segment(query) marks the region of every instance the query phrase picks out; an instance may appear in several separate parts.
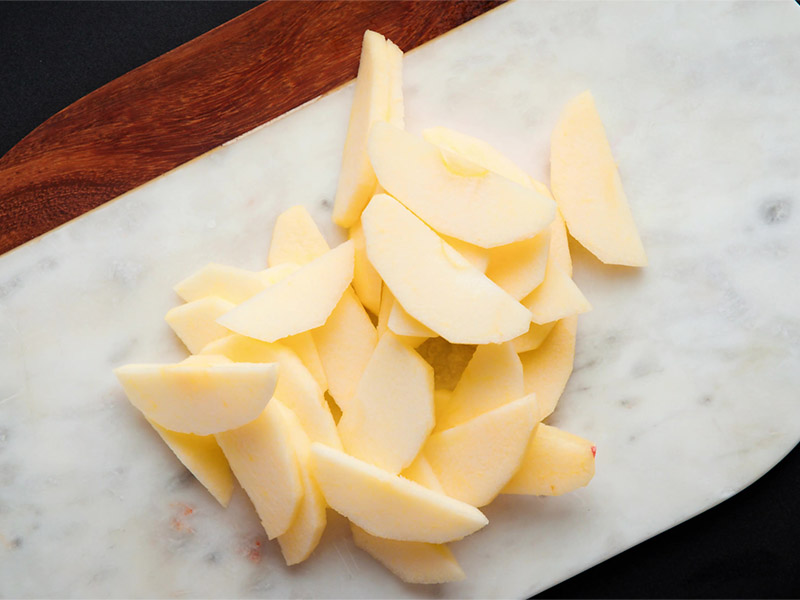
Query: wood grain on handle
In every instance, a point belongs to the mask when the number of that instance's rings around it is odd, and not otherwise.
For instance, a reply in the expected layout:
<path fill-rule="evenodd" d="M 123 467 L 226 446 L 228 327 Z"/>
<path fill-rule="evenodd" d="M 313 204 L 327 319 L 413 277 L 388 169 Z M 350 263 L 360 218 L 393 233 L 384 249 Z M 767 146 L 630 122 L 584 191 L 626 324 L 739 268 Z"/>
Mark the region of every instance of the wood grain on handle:
<path fill-rule="evenodd" d="M 0 159 L 0 253 L 5 252 L 140 185 L 181 164 L 352 79 L 357 71 L 361 37 L 367 27 L 381 32 L 407 51 L 502 3 L 498 1 L 429 2 L 409 1 L 341 1 L 287 2 L 272 0 L 103 86 L 45 121 Z"/>

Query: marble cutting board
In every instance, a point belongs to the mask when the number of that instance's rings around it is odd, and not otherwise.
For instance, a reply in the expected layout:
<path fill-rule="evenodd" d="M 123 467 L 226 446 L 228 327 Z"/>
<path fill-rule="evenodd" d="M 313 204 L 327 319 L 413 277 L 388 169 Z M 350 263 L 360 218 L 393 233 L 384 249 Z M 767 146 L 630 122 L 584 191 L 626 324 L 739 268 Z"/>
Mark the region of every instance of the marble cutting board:
<path fill-rule="evenodd" d="M 651 263 L 643 272 L 603 266 L 574 244 L 575 278 L 595 308 L 580 320 L 575 372 L 552 422 L 597 442 L 597 474 L 590 487 L 560 498 L 501 497 L 485 510 L 491 525 L 452 547 L 469 576 L 465 582 L 436 587 L 405 586 L 351 544 L 344 521 L 329 511 L 330 527 L 313 558 L 297 568 L 286 568 L 275 545 L 268 543 L 244 494 L 239 489 L 225 511 L 192 479 L 125 399 L 110 370 L 121 363 L 179 360 L 186 354 L 162 320 L 165 312 L 179 301 L 170 290 L 173 283 L 210 260 L 262 269 L 275 216 L 291 204 L 305 203 L 333 243 L 344 236 L 330 224 L 330 211 L 352 93 L 349 85 L 214 151 L 0 258 L 0 594 L 12 596 L 397 597 L 526 597 L 725 500 L 761 475 L 790 450 L 800 438 L 800 277 L 800 221 L 798 211 L 800 125 L 795 106 L 800 95 L 800 11 L 791 3 L 532 3 L 519 1 L 499 8 L 408 54 L 405 65 L 406 124 L 414 132 L 439 123 L 485 138 L 547 182 L 549 134 L 566 100 L 588 87 L 595 93 Z"/>

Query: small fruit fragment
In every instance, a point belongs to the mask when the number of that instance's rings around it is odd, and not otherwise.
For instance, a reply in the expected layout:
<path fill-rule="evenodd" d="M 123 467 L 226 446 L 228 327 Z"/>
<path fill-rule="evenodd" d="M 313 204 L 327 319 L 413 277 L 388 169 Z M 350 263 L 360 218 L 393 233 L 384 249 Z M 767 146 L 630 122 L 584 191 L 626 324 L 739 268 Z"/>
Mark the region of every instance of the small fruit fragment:
<path fill-rule="evenodd" d="M 376 315 L 380 312 L 382 280 L 371 264 L 367 256 L 363 231 L 360 220 L 350 228 L 350 239 L 354 244 L 355 258 L 353 287 L 359 299 L 367 310 Z"/>
<path fill-rule="evenodd" d="M 528 332 L 512 340 L 514 350 L 519 354 L 533 350 L 539 347 L 551 332 L 556 323 L 554 321 L 549 323 L 537 324 L 532 322 Z"/>
<path fill-rule="evenodd" d="M 294 352 L 303 363 L 312 375 L 323 392 L 328 389 L 327 379 L 311 332 L 305 332 L 284 338 L 279 342 Z"/>
<path fill-rule="evenodd" d="M 213 263 L 209 263 L 198 271 L 183 280 L 174 286 L 174 290 L 185 302 L 192 302 L 210 296 L 215 296 L 232 303 L 239 304 L 263 290 L 265 286 L 262 278 L 259 273 L 235 267 Z"/>
<path fill-rule="evenodd" d="M 592 307 L 573 280 L 553 261 L 549 261 L 545 278 L 541 285 L 520 302 L 531 311 L 532 322 L 538 324 L 548 323 L 589 311 Z"/>
<path fill-rule="evenodd" d="M 290 208 L 279 215 L 274 226 L 268 258 L 269 267 L 273 267 L 286 263 L 295 263 L 302 266 L 317 258 L 329 250 L 329 246 L 305 207 L 298 205 Z"/>
<path fill-rule="evenodd" d="M 216 318 L 236 307 L 233 303 L 214 296 L 209 296 L 172 308 L 165 316 L 166 321 L 192 354 L 199 353 L 208 343 L 231 334 L 230 330 L 216 323 Z"/>

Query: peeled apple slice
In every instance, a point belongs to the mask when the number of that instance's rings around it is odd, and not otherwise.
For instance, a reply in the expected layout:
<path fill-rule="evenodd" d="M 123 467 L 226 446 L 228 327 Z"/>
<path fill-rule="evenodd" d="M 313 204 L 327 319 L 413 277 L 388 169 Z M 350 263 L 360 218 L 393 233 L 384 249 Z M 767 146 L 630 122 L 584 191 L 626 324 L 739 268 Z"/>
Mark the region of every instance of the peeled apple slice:
<path fill-rule="evenodd" d="M 268 263 L 271 268 L 284 263 L 295 263 L 302 266 L 310 262 L 329 250 L 329 246 L 305 207 L 299 205 L 290 208 L 279 215 L 274 226 L 268 258 Z"/>
<path fill-rule="evenodd" d="M 489 261 L 485 272 L 488 277 L 515 299 L 520 300 L 532 292 L 544 280 L 550 244 L 550 231 L 547 229 L 530 239 L 491 249 L 489 253 Z"/>
<path fill-rule="evenodd" d="M 410 315 L 452 343 L 499 343 L 516 337 L 527 331 L 530 321 L 530 312 L 476 269 L 421 221 L 394 199 L 387 195 L 380 194 L 374 197 L 361 216 L 370 260 L 396 299 Z"/>
<path fill-rule="evenodd" d="M 348 241 L 318 257 L 291 275 L 266 289 L 219 318 L 216 322 L 235 332 L 264 341 L 271 342 L 315 328 L 324 324 L 352 280 L 354 265 L 353 243 Z"/>
<path fill-rule="evenodd" d="M 277 363 L 280 375 L 273 395 L 297 416 L 304 430 L 311 440 L 323 443 L 336 448 L 341 447 L 334 421 L 327 403 L 322 392 L 307 369 L 293 352 L 281 344 L 263 342 L 235 334 L 211 344 L 202 351 L 206 353 L 223 355 L 236 362 L 259 363 Z"/>
<path fill-rule="evenodd" d="M 415 459 L 400 475 L 427 488 L 437 492 L 444 493 L 444 491 L 425 455 L 420 452 Z"/>
<path fill-rule="evenodd" d="M 205 365 L 189 364 L 158 365 L 132 364 L 118 368 L 114 371 L 132 404 L 150 420 L 171 431 L 207 435 L 239 427 L 255 419 L 264 409 L 272 397 L 278 376 L 277 364 L 260 364 L 238 363 Z"/>
<path fill-rule="evenodd" d="M 484 248 L 503 245 L 532 237 L 547 227 L 554 217 L 555 205 L 552 200 L 531 189 L 523 187 L 494 173 L 482 170 L 473 175 L 454 172 L 443 159 L 442 150 L 431 144 L 387 123 L 377 122 L 372 127 L 369 138 L 368 153 L 379 182 L 391 194 L 438 232 Z"/>
<path fill-rule="evenodd" d="M 269 539 L 284 535 L 293 522 L 303 499 L 304 491 L 295 448 L 292 443 L 288 422 L 292 413 L 275 398 L 256 419 L 240 428 L 218 433 L 216 438 L 234 474 L 253 504 Z"/>
<path fill-rule="evenodd" d="M 402 68 L 403 58 L 403 51 L 391 41 L 386 38 L 386 48 L 389 71 L 389 95 L 388 122 L 400 128 L 404 128 L 404 104 L 402 87 L 403 79 L 403 72 Z"/>
<path fill-rule="evenodd" d="M 340 408 L 344 410 L 355 394 L 356 387 L 366 366 L 370 359 L 378 340 L 377 332 L 368 315 L 351 288 L 347 288 L 325 324 L 312 332 L 315 344 L 327 378 L 330 393 Z"/>
<path fill-rule="evenodd" d="M 306 560 L 318 545 L 327 523 L 326 514 L 326 504 L 323 496 L 311 474 L 310 455 L 310 440 L 303 430 L 298 419 L 291 411 L 286 411 L 285 416 L 289 438 L 296 454 L 304 491 L 303 497 L 296 516 L 288 530 L 283 534 L 276 537 L 287 565 L 291 566 Z"/>
<path fill-rule="evenodd" d="M 420 338 L 419 343 L 430 337 L 436 337 L 437 334 L 421 323 L 409 315 L 398 302 L 394 301 L 389 316 L 387 324 L 388 329 L 400 336 L 407 336 Z"/>
<path fill-rule="evenodd" d="M 572 278 L 572 262 L 569 249 L 566 227 L 561 213 L 557 209 L 556 216 L 550 226 L 551 238 L 550 248 L 548 260 L 552 260 L 568 275 Z"/>
<path fill-rule="evenodd" d="M 480 345 L 473 354 L 452 394 L 449 399 L 441 398 L 437 404 L 436 430 L 440 431 L 458 425 L 519 398 L 524 395 L 523 367 L 512 343 Z"/>
<path fill-rule="evenodd" d="M 490 250 L 473 245 L 458 239 L 442 235 L 441 238 L 460 254 L 479 271 L 485 273 L 489 264 Z"/>
<path fill-rule="evenodd" d="M 412 463 L 433 428 L 434 422 L 433 391 L 433 369 L 413 350 L 405 345 L 390 331 L 381 337 L 369 362 L 366 367 L 360 380 L 353 401 L 345 408 L 338 424 L 338 430 L 344 448 L 350 455 L 372 464 L 391 473 L 397 473 Z"/>
<path fill-rule="evenodd" d="M 489 522 L 477 508 L 426 488 L 400 476 L 392 474 L 348 455 L 319 444 L 312 444 L 312 462 L 316 479 L 329 506 L 372 535 L 395 540 L 425 542 L 437 544 L 460 539 L 485 526 Z"/>
<path fill-rule="evenodd" d="M 532 323 L 527 333 L 512 340 L 514 350 L 519 354 L 538 348 L 550 333 L 556 324 L 554 320 L 553 322 L 541 324 Z"/>
<path fill-rule="evenodd" d="M 416 542 L 406 542 L 386 539 L 373 536 L 357 526 L 351 523 L 353 538 L 355 545 L 369 554 L 404 582 L 420 584 L 436 584 L 463 580 L 465 576 L 463 571 L 447 545 Z"/>
<path fill-rule="evenodd" d="M 363 230 L 359 220 L 350 228 L 350 240 L 354 242 L 355 260 L 353 287 L 359 299 L 367 310 L 377 315 L 380 309 L 382 281 L 367 257 Z"/>
<path fill-rule="evenodd" d="M 322 363 L 311 332 L 305 332 L 282 339 L 280 343 L 294 352 L 307 368 L 323 392 L 328 388 L 327 380 Z"/>
<path fill-rule="evenodd" d="M 364 35 L 354 94 L 333 211 L 333 222 L 347 229 L 354 224 L 374 193 L 377 181 L 366 150 L 369 133 L 374 123 L 388 120 L 391 97 L 396 121 L 398 108 L 397 97 L 402 91 L 396 79 L 401 76 L 397 70 L 397 58 L 390 58 L 389 46 L 395 46 L 380 34 L 367 30 Z"/>
<path fill-rule="evenodd" d="M 265 285 L 259 273 L 231 266 L 214 263 L 210 263 L 175 285 L 174 290 L 184 301 L 191 302 L 210 296 L 215 296 L 232 303 L 239 304 L 263 290 Z"/>
<path fill-rule="evenodd" d="M 159 435 L 181 462 L 223 507 L 227 507 L 233 492 L 234 484 L 234 478 L 227 461 L 213 435 L 201 436 L 170 431 L 151 421 L 150 423 Z"/>
<path fill-rule="evenodd" d="M 428 339 L 436 334 L 414 319 L 396 302 L 389 289 L 384 284 L 382 287 L 381 306 L 378 316 L 377 329 L 379 340 L 387 331 L 391 331 L 409 347 L 416 348 L 422 344 Z M 394 328 L 400 331 L 423 333 L 421 335 L 407 335 L 396 332 L 388 326 L 393 313 L 395 315 Z"/>
<path fill-rule="evenodd" d="M 231 334 L 230 330 L 216 323 L 216 318 L 236 307 L 233 303 L 214 296 L 210 296 L 172 308 L 165 316 L 166 321 L 192 354 L 200 352 L 208 343 Z"/>
<path fill-rule="evenodd" d="M 455 427 L 433 434 L 426 443 L 423 451 L 444 491 L 448 496 L 478 507 L 488 504 L 497 496 L 521 465 L 538 413 L 535 396 L 531 394 L 502 406 Z"/>
<path fill-rule="evenodd" d="M 587 485 L 594 475 L 596 448 L 591 442 L 580 437 L 557 428 L 540 423 L 536 427 L 531 437 L 519 470 L 503 489 L 501 493 L 549 496 L 557 496 Z"/>
<path fill-rule="evenodd" d="M 552 260 L 547 267 L 547 273 L 541 285 L 520 302 L 531 311 L 532 322 L 538 324 L 550 323 L 570 316 L 584 313 L 591 310 L 591 305 L 571 278 Z"/>
<path fill-rule="evenodd" d="M 631 266 L 646 266 L 647 260 L 619 175 L 602 122 L 596 109 L 591 93 L 586 91 L 571 100 L 564 110 L 551 136 L 551 188 L 571 235 L 604 263 Z"/>
<path fill-rule="evenodd" d="M 577 315 L 558 322 L 543 343 L 535 350 L 521 354 L 520 358 L 523 369 L 525 393 L 535 393 L 539 405 L 540 413 L 539 418 L 544 419 L 553 412 L 572 372 L 574 359 L 577 321 Z"/>

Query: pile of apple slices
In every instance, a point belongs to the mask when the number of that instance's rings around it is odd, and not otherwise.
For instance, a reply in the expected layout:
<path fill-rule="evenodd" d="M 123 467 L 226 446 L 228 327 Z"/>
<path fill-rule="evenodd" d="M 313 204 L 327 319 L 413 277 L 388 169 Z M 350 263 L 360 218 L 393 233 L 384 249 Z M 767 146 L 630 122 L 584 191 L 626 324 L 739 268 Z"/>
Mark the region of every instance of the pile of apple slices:
<path fill-rule="evenodd" d="M 274 227 L 267 269 L 257 272 L 211 263 L 174 287 L 185 303 L 169 311 L 165 319 L 193 355 L 177 365 L 127 365 L 115 371 L 128 396 L 185 465 L 224 507 L 230 501 L 235 477 L 250 498 L 269 538 L 276 539 L 289 566 L 309 558 L 325 529 L 327 506 L 351 520 L 354 542 L 406 582 L 441 583 L 465 577 L 447 544 L 473 533 L 489 523 L 480 509 L 500 494 L 559 495 L 587 484 L 594 474 L 595 447 L 591 442 L 543 423 L 554 410 L 573 368 L 577 317 L 591 307 L 573 280 L 566 230 L 604 262 L 642 267 L 646 260 L 599 117 L 587 92 L 570 101 L 553 135 L 551 161 L 553 194 L 487 143 L 444 128 L 428 129 L 421 138 L 403 130 L 402 52 L 379 33 L 365 33 L 333 219 L 349 231 L 349 240 L 331 249 L 306 210 L 298 206 L 281 213 Z"/>

